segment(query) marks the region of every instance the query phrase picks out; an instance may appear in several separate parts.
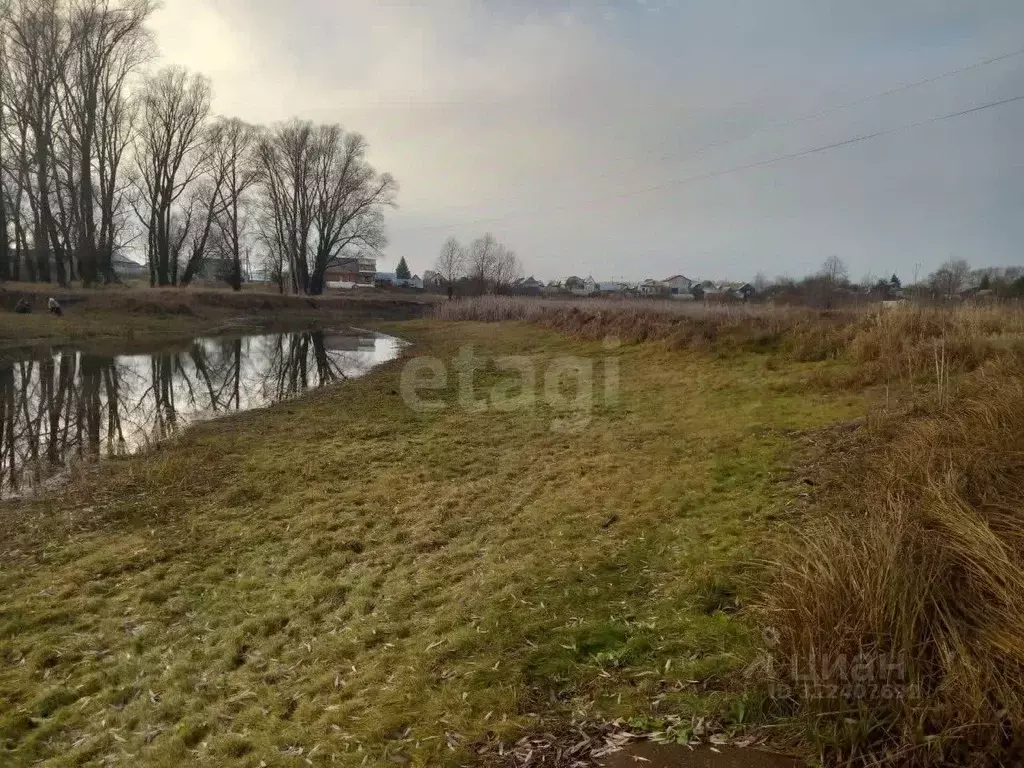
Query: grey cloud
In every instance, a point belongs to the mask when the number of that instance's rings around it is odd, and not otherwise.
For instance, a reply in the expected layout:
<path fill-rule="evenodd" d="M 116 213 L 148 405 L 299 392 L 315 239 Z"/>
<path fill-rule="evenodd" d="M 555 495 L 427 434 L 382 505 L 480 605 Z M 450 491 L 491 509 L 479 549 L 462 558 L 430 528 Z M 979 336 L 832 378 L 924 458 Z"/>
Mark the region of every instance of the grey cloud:
<path fill-rule="evenodd" d="M 849 260 L 853 275 L 897 271 L 909 277 L 918 261 L 930 268 L 953 252 L 977 263 L 1021 263 L 1024 146 L 1020 140 L 1024 106 L 1014 105 L 767 167 L 691 184 L 678 181 L 1024 92 L 1024 56 L 824 117 L 741 138 L 754 128 L 842 103 L 1014 49 L 1024 37 L 1024 7 L 1016 0 L 925 0 L 849 2 L 808 0 L 693 2 L 524 4 L 447 0 L 423 6 L 371 2 L 282 4 L 268 0 L 171 0 L 156 26 L 169 58 L 211 71 L 220 110 L 263 122 L 297 115 L 338 121 L 369 136 L 373 159 L 402 182 L 401 209 L 391 216 L 390 262 L 404 256 L 416 272 L 430 266 L 442 241 L 451 234 L 467 238 L 489 228 L 516 249 L 529 271 L 548 278 L 578 272 L 628 279 L 683 271 L 700 277 L 750 277 L 757 271 L 800 274 L 833 252 Z M 223 39 L 221 52 L 188 19 L 204 19 Z"/>

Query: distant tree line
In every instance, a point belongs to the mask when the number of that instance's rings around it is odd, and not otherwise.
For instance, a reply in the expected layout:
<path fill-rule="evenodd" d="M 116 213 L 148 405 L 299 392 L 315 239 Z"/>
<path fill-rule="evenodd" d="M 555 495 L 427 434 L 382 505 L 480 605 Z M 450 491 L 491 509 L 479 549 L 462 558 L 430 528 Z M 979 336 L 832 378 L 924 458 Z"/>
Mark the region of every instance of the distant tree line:
<path fill-rule="evenodd" d="M 783 276 L 770 280 L 762 273 L 757 274 L 754 283 L 759 298 L 817 306 L 828 306 L 852 302 L 864 297 L 876 300 L 914 299 L 918 300 L 947 301 L 972 297 L 1003 299 L 1024 297 L 1024 268 L 1014 267 L 973 269 L 967 261 L 962 259 L 950 259 L 918 282 L 905 285 L 895 273 L 887 278 L 867 275 L 858 282 L 851 281 L 845 262 L 834 256 L 826 260 L 818 272 L 798 280 Z"/>
<path fill-rule="evenodd" d="M 449 238 L 443 245 L 435 265 L 435 274 L 442 288 L 462 294 L 505 293 L 522 274 L 521 265 L 516 253 L 501 243 L 489 232 L 465 246 L 454 238 Z"/>
<path fill-rule="evenodd" d="M 13 0 L 0 6 L 0 280 L 96 284 L 116 281 L 115 256 L 138 253 L 152 285 L 187 285 L 214 264 L 216 275 L 238 289 L 245 274 L 257 266 L 285 292 L 322 293 L 328 262 L 343 254 L 377 253 L 386 243 L 382 211 L 395 203 L 396 181 L 368 164 L 366 139 L 339 126 L 293 120 L 267 128 L 212 114 L 210 80 L 175 66 L 150 72 L 155 48 L 145 24 L 156 7 L 155 0 Z"/>

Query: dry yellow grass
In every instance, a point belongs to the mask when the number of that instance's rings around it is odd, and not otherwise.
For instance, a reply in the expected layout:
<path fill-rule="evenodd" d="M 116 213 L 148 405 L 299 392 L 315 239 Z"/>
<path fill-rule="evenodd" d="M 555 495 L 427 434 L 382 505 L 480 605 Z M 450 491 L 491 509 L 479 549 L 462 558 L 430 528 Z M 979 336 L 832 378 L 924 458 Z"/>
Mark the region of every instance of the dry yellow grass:
<path fill-rule="evenodd" d="M 438 304 L 430 310 L 433 316 L 449 320 L 524 320 L 586 339 L 614 337 L 627 342 L 661 341 L 676 349 L 691 348 L 746 352 L 776 349 L 799 361 L 842 360 L 857 366 L 850 383 L 858 385 L 880 382 L 907 383 L 935 378 L 937 362 L 945 377 L 972 370 L 989 359 L 1018 357 L 1024 350 L 1024 308 L 1019 304 L 931 307 L 908 304 L 889 309 L 877 304 L 856 310 L 825 311 L 789 306 L 776 307 L 756 304 L 713 305 L 667 300 L 620 300 L 608 299 L 556 300 L 487 296 Z"/>
<path fill-rule="evenodd" d="M 793 689 L 786 697 L 802 712 L 808 737 L 831 763 L 904 765 L 1013 764 L 1022 757 L 1024 712 L 1024 435 L 1024 366 L 1019 358 L 985 363 L 961 383 L 955 396 L 924 400 L 913 412 L 881 422 L 863 453 L 830 463 L 835 475 L 816 518 L 807 520 L 789 556 L 781 560 L 761 603 L 761 616 L 779 642 L 772 650 L 776 680 Z"/>

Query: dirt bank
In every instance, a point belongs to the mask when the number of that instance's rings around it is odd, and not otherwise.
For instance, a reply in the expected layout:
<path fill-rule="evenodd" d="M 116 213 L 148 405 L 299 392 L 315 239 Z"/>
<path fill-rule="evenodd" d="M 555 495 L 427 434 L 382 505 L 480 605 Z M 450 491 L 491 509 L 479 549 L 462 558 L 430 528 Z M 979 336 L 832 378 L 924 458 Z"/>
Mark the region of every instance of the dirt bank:
<path fill-rule="evenodd" d="M 645 742 L 635 744 L 600 761 L 603 768 L 635 768 L 640 765 L 650 768 L 797 768 L 806 764 L 791 757 L 750 748 L 744 749 L 722 746 L 693 748 L 683 745 L 662 745 Z"/>
<path fill-rule="evenodd" d="M 0 351 L 46 343 L 55 344 L 111 339 L 184 338 L 203 333 L 224 333 L 236 330 L 286 330 L 330 325 L 413 319 L 421 316 L 434 297 L 423 294 L 371 291 L 308 297 L 252 291 L 236 292 L 212 289 L 155 289 L 143 288 L 61 289 L 46 285 L 8 284 L 0 286 Z M 63 315 L 59 318 L 46 313 L 46 301 L 49 296 L 56 297 L 63 307 Z M 14 314 L 13 309 L 22 297 L 27 298 L 34 309 L 30 315 Z"/>

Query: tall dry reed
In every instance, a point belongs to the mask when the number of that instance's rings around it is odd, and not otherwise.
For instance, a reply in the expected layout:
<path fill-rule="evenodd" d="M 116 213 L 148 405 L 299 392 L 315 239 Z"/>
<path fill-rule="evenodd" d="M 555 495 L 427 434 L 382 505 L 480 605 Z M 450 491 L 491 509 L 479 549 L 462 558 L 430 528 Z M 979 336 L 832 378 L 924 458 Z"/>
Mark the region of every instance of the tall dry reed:
<path fill-rule="evenodd" d="M 676 348 L 737 346 L 755 349 L 778 349 L 794 359 L 805 361 L 841 359 L 857 364 L 861 383 L 892 380 L 907 381 L 930 377 L 934 371 L 937 344 L 942 350 L 942 377 L 973 370 L 986 361 L 998 357 L 1012 357 L 1024 351 L 1024 312 L 1018 305 L 993 307 L 961 306 L 956 308 L 904 306 L 889 308 L 877 304 L 870 307 L 829 311 L 787 306 L 779 307 L 751 304 L 715 305 L 669 300 L 587 298 L 571 300 L 493 296 L 485 296 L 438 304 L 430 311 L 442 320 L 526 321 L 583 338 L 598 339 L 612 336 L 626 342 L 662 341 Z"/>
<path fill-rule="evenodd" d="M 890 427 L 891 434 L 864 458 L 842 466 L 823 514 L 801 533 L 798 544 L 777 563 L 774 577 L 761 595 L 760 614 L 773 631 L 776 681 L 790 686 L 792 699 L 829 761 L 861 765 L 876 761 L 887 765 L 1016 764 L 1024 746 L 1024 419 L 1024 363 L 1004 360 L 987 364 L 970 376 L 954 399 L 936 411 Z M 866 673 L 857 678 L 835 672 L 859 662 Z"/>

